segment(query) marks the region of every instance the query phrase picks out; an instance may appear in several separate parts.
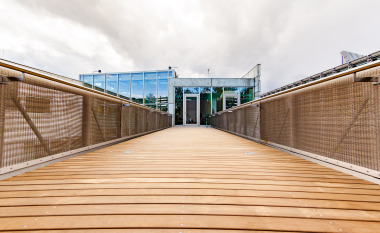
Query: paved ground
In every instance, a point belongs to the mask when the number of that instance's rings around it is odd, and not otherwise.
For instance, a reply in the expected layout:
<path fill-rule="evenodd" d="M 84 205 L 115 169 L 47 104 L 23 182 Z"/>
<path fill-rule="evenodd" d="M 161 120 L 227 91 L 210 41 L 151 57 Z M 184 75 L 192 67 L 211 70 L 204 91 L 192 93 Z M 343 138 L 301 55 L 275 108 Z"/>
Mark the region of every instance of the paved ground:
<path fill-rule="evenodd" d="M 194 232 L 251 232 L 255 231 L 324 232 L 380 232 L 380 191 L 379 186 L 285 153 L 215 129 L 196 127 L 174 127 L 80 156 L 5 180 L 0 182 L 0 231 L 35 230 L 41 232 L 48 230 L 52 232 Z"/>

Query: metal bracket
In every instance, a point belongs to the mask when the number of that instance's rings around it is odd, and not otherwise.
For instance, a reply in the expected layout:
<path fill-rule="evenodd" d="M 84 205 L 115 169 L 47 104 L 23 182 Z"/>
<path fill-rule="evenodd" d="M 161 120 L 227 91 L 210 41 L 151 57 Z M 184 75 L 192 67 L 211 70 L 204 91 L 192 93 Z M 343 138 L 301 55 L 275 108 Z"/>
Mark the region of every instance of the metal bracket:
<path fill-rule="evenodd" d="M 380 75 L 378 75 L 371 77 L 367 76 L 369 77 L 357 77 L 356 73 L 353 73 L 354 78 L 354 82 L 376 82 L 374 83 L 380 82 Z"/>

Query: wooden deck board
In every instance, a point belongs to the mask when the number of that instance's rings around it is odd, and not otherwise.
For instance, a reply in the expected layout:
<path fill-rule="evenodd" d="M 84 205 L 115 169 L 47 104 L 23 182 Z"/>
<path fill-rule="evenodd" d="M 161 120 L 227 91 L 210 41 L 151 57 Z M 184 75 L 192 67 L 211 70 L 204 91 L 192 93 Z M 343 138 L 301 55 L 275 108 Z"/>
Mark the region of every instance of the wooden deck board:
<path fill-rule="evenodd" d="M 189 233 L 230 232 L 378 232 L 380 228 L 380 191 L 379 186 L 265 146 L 211 128 L 175 127 L 89 153 L 14 177 L 0 182 L 0 231 L 9 232 L 27 231 L 34 232 L 117 232 L 185 232 Z"/>

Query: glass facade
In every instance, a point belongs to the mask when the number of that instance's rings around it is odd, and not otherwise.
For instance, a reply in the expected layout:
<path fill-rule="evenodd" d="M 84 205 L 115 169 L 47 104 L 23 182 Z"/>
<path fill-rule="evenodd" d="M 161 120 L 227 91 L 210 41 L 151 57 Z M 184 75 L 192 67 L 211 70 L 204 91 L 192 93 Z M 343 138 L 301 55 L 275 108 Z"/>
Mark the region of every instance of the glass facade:
<path fill-rule="evenodd" d="M 150 107 L 159 109 L 163 111 L 168 111 L 169 99 L 168 87 L 169 83 L 169 78 L 172 78 L 176 73 L 172 71 L 154 71 L 152 72 L 143 72 L 121 73 L 91 74 L 84 74 L 79 76 L 84 86 L 112 95 L 128 100 L 132 100 L 134 102 L 146 105 Z"/>
<path fill-rule="evenodd" d="M 175 87 L 175 124 L 180 125 L 184 124 L 183 119 L 184 119 L 183 114 L 185 114 L 183 109 L 184 100 L 185 96 L 187 102 L 189 98 L 194 98 L 191 96 L 197 95 L 199 100 L 199 110 L 196 111 L 198 115 L 199 113 L 200 125 L 210 125 L 210 116 L 215 113 L 238 105 L 239 104 L 248 102 L 253 100 L 253 93 L 254 87 Z M 186 117 L 186 125 L 191 123 L 189 119 L 195 120 L 194 116 L 189 115 L 189 110 L 185 111 L 189 116 Z M 191 95 L 187 98 L 186 95 Z"/>
<path fill-rule="evenodd" d="M 237 78 L 230 81 L 223 80 L 224 83 L 231 83 L 227 86 L 178 86 L 183 80 L 175 78 L 177 74 L 171 70 L 158 70 L 160 71 L 117 73 L 85 74 L 80 75 L 80 79 L 84 86 L 95 89 L 99 91 L 154 108 L 174 114 L 174 121 L 176 125 L 191 124 L 210 125 L 211 115 L 223 110 L 242 104 L 249 102 L 255 99 L 255 93 L 260 92 L 255 82 L 250 84 L 254 86 L 244 86 L 245 82 L 241 82 Z M 184 83 L 195 83 L 192 85 L 197 85 L 197 80 L 193 80 L 185 79 Z M 174 89 L 169 91 L 169 87 Z"/>

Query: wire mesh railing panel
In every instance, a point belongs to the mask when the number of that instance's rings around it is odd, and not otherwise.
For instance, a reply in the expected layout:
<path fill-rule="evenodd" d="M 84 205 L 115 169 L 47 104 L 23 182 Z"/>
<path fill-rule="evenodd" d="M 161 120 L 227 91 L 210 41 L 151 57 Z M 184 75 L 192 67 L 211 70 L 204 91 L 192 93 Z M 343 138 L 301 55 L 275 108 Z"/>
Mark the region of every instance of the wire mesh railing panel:
<path fill-rule="evenodd" d="M 308 152 L 369 169 L 380 171 L 380 87 L 379 83 L 369 82 L 354 82 L 354 74 L 348 74 L 341 77 L 330 79 L 289 92 L 255 101 L 240 107 L 229 109 L 213 116 L 211 122 L 214 127 L 258 139 L 264 142 L 270 142 Z M 357 79 L 363 78 L 380 77 L 380 66 L 358 70 L 355 75 Z"/>
<path fill-rule="evenodd" d="M 30 161 L 35 161 L 46 157 L 105 142 L 111 141 L 139 133 L 143 133 L 172 126 L 167 119 L 172 118 L 168 114 L 100 93 L 67 83 L 36 73 L 29 75 L 26 69 L 23 74 L 15 69 L 0 66 L 0 168 L 10 167 Z M 164 116 L 166 121 L 156 122 L 156 115 Z"/>
<path fill-rule="evenodd" d="M 121 136 L 124 137 L 129 136 L 130 134 L 130 106 L 124 106 L 122 107 L 121 124 Z"/>

